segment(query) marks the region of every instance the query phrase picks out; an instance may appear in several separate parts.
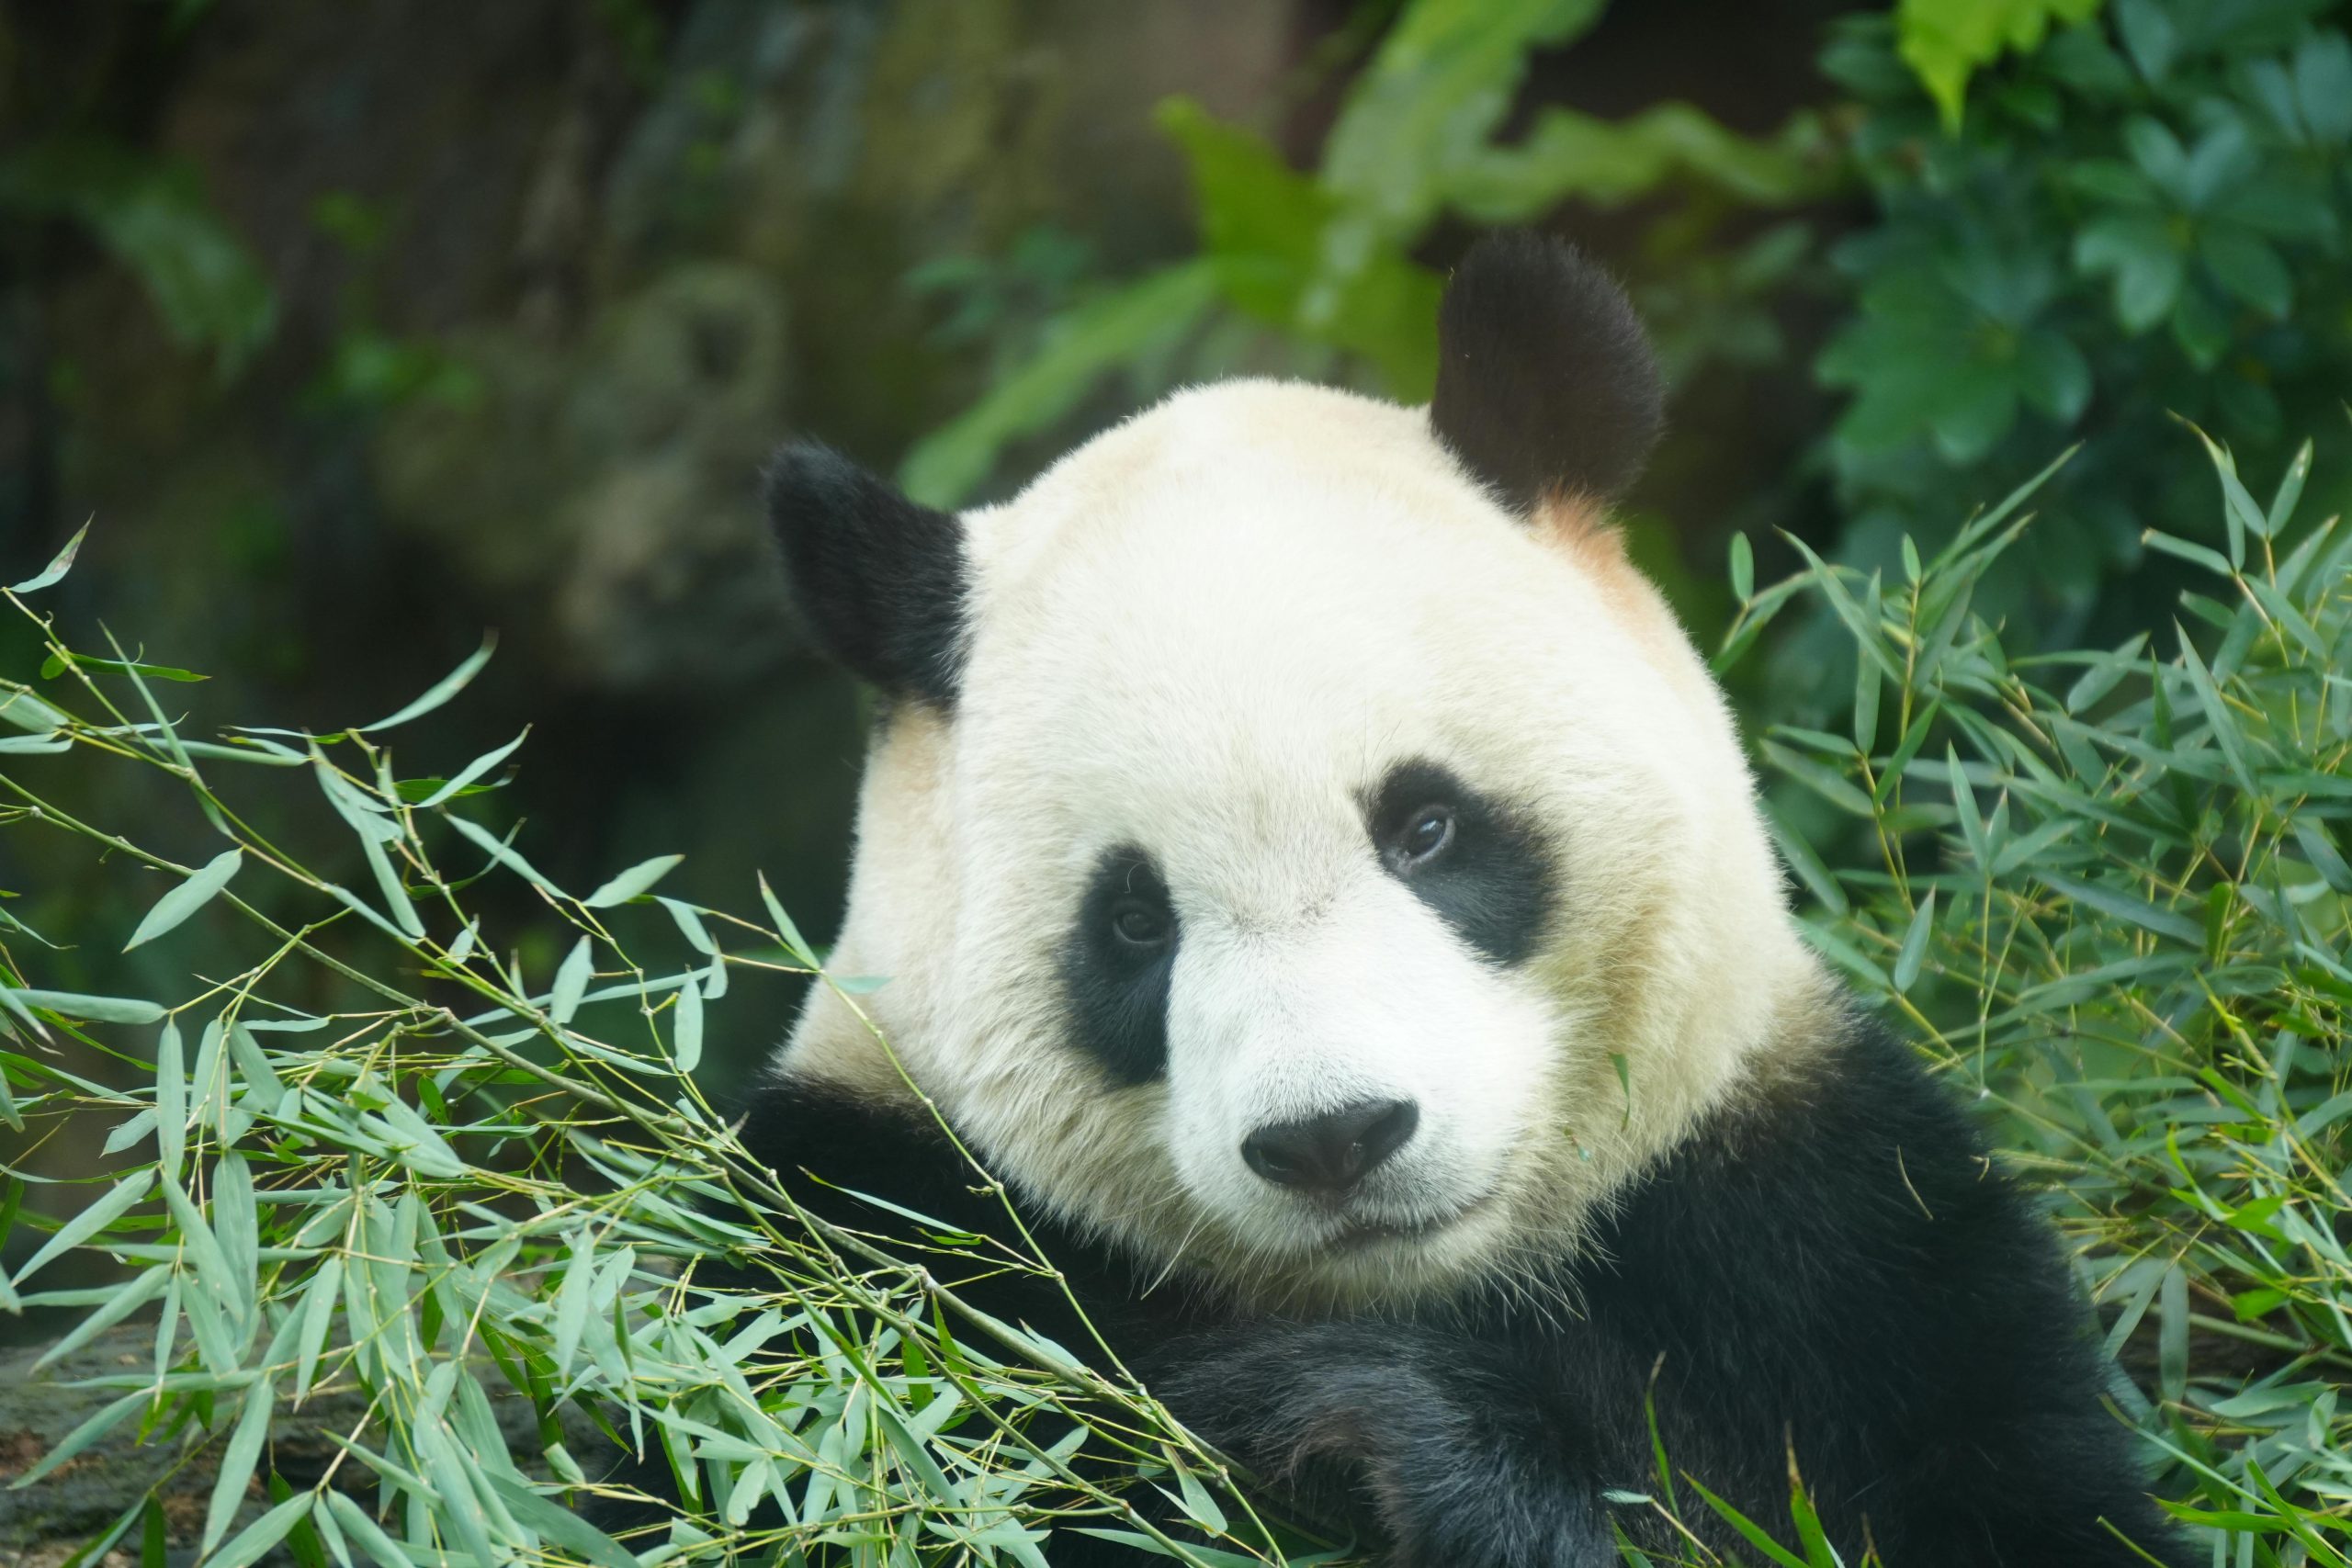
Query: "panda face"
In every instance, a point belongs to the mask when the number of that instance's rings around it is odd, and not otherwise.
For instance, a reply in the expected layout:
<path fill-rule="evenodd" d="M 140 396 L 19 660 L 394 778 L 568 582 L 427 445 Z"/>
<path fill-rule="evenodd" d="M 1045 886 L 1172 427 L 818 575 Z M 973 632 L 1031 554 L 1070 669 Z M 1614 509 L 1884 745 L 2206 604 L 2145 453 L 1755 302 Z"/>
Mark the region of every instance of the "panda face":
<path fill-rule="evenodd" d="M 870 754 L 849 916 L 835 967 L 891 977 L 870 1007 L 899 1061 L 1001 1175 L 1155 1262 L 1270 1307 L 1375 1303 L 1528 1277 L 1732 1082 L 1736 1066 L 1808 984 L 1723 704 L 1670 617 L 1583 506 L 1546 499 L 1521 514 L 1466 468 L 1421 412 L 1306 386 L 1239 381 L 1182 394 L 1080 449 L 1010 503 L 961 517 L 952 642 L 868 639 L 909 690 Z M 844 998 L 820 995 L 797 1028 L 785 1067 L 898 1094 L 901 1080 Z M 924 591 L 920 581 L 869 592 L 884 606 Z"/>

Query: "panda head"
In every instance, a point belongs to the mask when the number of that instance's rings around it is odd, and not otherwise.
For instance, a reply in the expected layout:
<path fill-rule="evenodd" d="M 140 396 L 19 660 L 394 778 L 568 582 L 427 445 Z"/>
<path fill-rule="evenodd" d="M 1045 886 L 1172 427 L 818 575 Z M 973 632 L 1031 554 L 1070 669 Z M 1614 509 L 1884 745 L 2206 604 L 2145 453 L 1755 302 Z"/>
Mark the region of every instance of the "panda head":
<path fill-rule="evenodd" d="M 770 474 L 770 503 L 797 599 L 818 637 L 892 700 L 869 759 L 839 972 L 887 976 L 868 1004 L 897 1064 L 842 997 L 820 994 L 798 1025 L 783 1066 L 878 1095 L 904 1094 L 900 1063 L 1001 1175 L 1150 1260 L 1264 1305 L 1367 1304 L 1527 1276 L 1722 1095 L 1812 987 L 1720 694 L 1659 598 L 1625 560 L 1601 510 L 1636 471 L 1659 423 L 1659 386 L 1644 334 L 1621 290 L 1589 262 L 1555 242 L 1511 236 L 1472 253 L 1444 299 L 1439 389 L 1426 410 L 1301 385 L 1240 380 L 1183 391 L 1074 451 L 1010 502 L 954 516 L 922 508 L 821 447 L 787 448 Z"/>

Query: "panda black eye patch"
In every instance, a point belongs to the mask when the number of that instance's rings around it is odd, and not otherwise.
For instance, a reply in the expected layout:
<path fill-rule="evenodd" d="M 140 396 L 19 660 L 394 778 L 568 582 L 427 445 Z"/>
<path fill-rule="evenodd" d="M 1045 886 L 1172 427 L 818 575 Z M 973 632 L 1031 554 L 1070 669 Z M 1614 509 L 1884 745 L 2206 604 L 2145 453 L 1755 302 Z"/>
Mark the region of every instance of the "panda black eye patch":
<path fill-rule="evenodd" d="M 1555 903 L 1555 874 L 1547 846 L 1519 812 L 1465 784 L 1453 772 L 1427 760 L 1411 760 L 1393 766 L 1366 800 L 1367 829 L 1381 863 L 1483 957 L 1510 965 L 1527 958 L 1540 941 Z"/>
<path fill-rule="evenodd" d="M 1074 920 L 1062 944 L 1060 964 L 1064 989 L 1072 1018 L 1072 1039 L 1121 1085 L 1142 1084 L 1165 1072 L 1170 977 L 1181 931 L 1166 884 L 1148 853 L 1131 845 L 1106 850 L 1091 873 Z"/>

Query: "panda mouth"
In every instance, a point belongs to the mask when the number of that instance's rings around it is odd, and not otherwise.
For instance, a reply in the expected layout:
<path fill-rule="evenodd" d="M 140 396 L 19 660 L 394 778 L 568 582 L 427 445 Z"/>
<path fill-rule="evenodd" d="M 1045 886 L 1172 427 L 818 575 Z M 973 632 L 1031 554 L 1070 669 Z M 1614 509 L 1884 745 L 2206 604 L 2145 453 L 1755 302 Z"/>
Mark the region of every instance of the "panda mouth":
<path fill-rule="evenodd" d="M 1464 1204 L 1441 1213 L 1402 1219 L 1358 1219 L 1346 1222 L 1324 1245 L 1336 1252 L 1356 1252 L 1396 1244 L 1417 1245 L 1458 1226 L 1491 1206 L 1496 1195 L 1490 1190 Z"/>

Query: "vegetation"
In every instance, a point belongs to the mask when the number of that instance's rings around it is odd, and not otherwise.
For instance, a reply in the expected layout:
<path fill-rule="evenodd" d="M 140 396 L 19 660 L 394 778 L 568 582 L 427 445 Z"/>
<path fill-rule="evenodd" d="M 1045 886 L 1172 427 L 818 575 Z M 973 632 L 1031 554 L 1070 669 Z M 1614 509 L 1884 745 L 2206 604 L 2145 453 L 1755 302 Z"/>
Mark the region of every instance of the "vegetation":
<path fill-rule="evenodd" d="M 2346 1051 L 2352 874 L 2336 843 L 2352 802 L 2352 710 L 2343 670 L 2352 615 L 2352 538 L 2335 519 L 2297 526 L 2311 448 L 2290 465 L 2267 507 L 2256 504 L 2228 454 L 2207 443 L 2227 553 L 2152 532 L 2147 544 L 2196 568 L 2203 586 L 2181 597 L 2182 620 L 2103 650 L 2011 651 L 1973 595 L 2002 554 L 2042 524 L 2021 511 L 2039 479 L 1925 558 L 1906 536 L 1898 581 L 1812 560 L 1802 573 L 1751 595 L 1744 540 L 1731 560 L 1743 607 L 1724 648 L 1734 657 L 1781 607 L 1804 595 L 1825 601 L 1858 653 L 1850 725 L 1835 734 L 1777 725 L 1759 742 L 1768 767 L 1863 827 L 1875 853 L 1835 871 L 1784 826 L 1779 842 L 1811 897 L 1806 933 L 1864 995 L 1901 1016 L 1950 1079 L 1986 1104 L 2001 1145 L 2053 1191 L 2114 1352 L 2135 1377 L 2115 1383 L 2118 1402 L 2165 1459 L 2164 1490 L 2183 1517 L 2221 1531 L 2217 1562 L 2344 1562 L 2352 1473 L 2338 1393 L 2352 1358 L 2346 1163 L 2352 1155 L 2352 1057 Z"/>
<path fill-rule="evenodd" d="M 1606 118 L 1528 96 L 1544 63 L 1598 37 L 1602 0 L 1366 5 L 1304 73 L 1337 99 L 1312 168 L 1294 168 L 1280 137 L 1174 98 L 1155 118 L 1192 175 L 1195 243 L 1114 276 L 1067 231 L 1031 224 L 999 249 L 927 258 L 902 292 L 946 317 L 934 349 L 980 365 L 962 412 L 894 359 L 844 397 L 898 400 L 909 488 L 943 504 L 1005 484 L 1030 458 L 1183 378 L 1270 368 L 1418 398 L 1430 381 L 1440 263 L 1476 229 L 1574 213 L 1654 320 L 1683 424 L 1628 525 L 1748 714 L 1777 829 L 1815 947 L 1977 1101 L 2006 1156 L 2051 1195 L 2118 1363 L 2117 1416 L 2143 1432 L 2154 1484 L 2233 1568 L 2352 1560 L 2352 1258 L 2347 857 L 2352 449 L 2338 403 L 2352 382 L 2352 37 L 2329 0 L 1906 0 L 1836 23 L 1820 57 L 1832 89 L 1758 133 L 1678 99 Z M 879 980 L 831 975 L 763 879 L 727 913 L 708 865 L 648 859 L 575 896 L 582 841 L 532 819 L 525 739 L 487 745 L 485 651 L 383 720 L 338 729 L 220 728 L 244 709 L 90 627 L 139 558 L 66 576 L 81 538 L 4 595 L 22 615 L 0 633 L 0 848 L 38 879 L 0 907 L 0 1120 L 15 1137 L 0 1206 L 0 1307 L 74 1325 L 43 1360 L 152 1318 L 140 1362 L 99 1376 L 108 1403 L 13 1484 L 38 1487 L 125 1430 L 209 1485 L 198 1524 L 145 1501 L 77 1551 L 74 1568 L 137 1541 L 147 1568 L 185 1531 L 223 1568 L 284 1552 L 308 1567 L 708 1561 L 771 1543 L 812 1562 L 1039 1562 L 1057 1530 L 1121 1530 L 1194 1564 L 1342 1561 L 1351 1544 L 1253 1511 L 1250 1490 L 1136 1387 L 962 1304 L 947 1280 L 1049 1264 L 945 1234 L 904 1257 L 796 1213 L 742 1152 L 700 1083 L 772 1035 L 784 978 L 860 994 Z M 465 467 L 467 442 L 531 455 L 552 427 L 582 453 L 659 439 L 660 484 L 616 466 L 614 494 L 553 473 L 616 560 L 609 516 L 690 489 L 669 442 L 710 406 L 727 418 L 695 460 L 735 476 L 741 431 L 779 422 L 772 389 L 713 398 L 697 380 L 705 321 L 766 323 L 760 284 L 705 256 L 622 301 L 589 359 L 420 334 L 391 296 L 411 267 L 395 207 L 334 193 L 298 211 L 340 260 L 336 297 L 310 327 L 189 166 L 76 123 L 0 157 L 0 217 L 66 229 L 123 269 L 208 387 L 251 386 L 292 341 L 320 351 L 277 383 L 330 445 L 370 432 L 378 467 L 448 513 L 500 593 L 592 605 L 666 600 L 521 577 L 526 558 L 571 558 L 474 494 L 548 496 L 540 468 Z M 707 63 L 680 75 L 688 178 L 641 174 L 644 234 L 710 233 L 744 89 Z M 1796 446 L 1730 476 L 1737 504 L 1694 519 L 1677 487 L 1706 467 L 1724 399 L 1813 410 Z M 579 1512 L 616 1449 L 668 1460 L 688 1501 L 670 1529 L 616 1542 Z M 212 592 L 174 626 L 225 659 L 299 660 Z M 334 1390 L 359 1399 L 323 1475 L 288 1472 L 277 1438 Z M 236 513 L 207 570 L 279 572 L 289 525 L 258 503 Z M 1743 1522 L 1753 1564 L 1830 1563 L 1799 1495 L 1785 1518 Z M 1620 1509 L 1715 1510 L 1670 1454 Z M 662 22 L 613 3 L 633 83 L 661 87 Z M 697 740 L 668 696 L 628 710 L 650 750 Z M 719 1292 L 696 1282 L 715 1252 L 750 1266 L 763 1289 Z M 793 317 L 795 334 L 876 311 L 855 291 Z M 105 1149 L 61 1181 L 39 1156 L 82 1137 Z M 511 1447 L 491 1407 L 519 1397 L 540 1441 Z M 337 691 L 377 689 L 377 671 L 324 668 Z M 401 754 L 479 756 L 404 777 Z M 753 1200 L 755 1220 L 716 1218 L 713 1197 Z M 1728 536 L 1729 579 L 1691 564 Z"/>
<path fill-rule="evenodd" d="M 1283 1559 L 1230 1476 L 1139 1389 L 1088 1373 L 1074 1354 L 967 1309 L 939 1280 L 1046 1259 L 971 1256 L 976 1239 L 941 1234 L 938 1258 L 899 1257 L 802 1214 L 741 1149 L 694 1083 L 708 1010 L 744 969 L 822 967 L 763 883 L 763 919 L 743 919 L 654 892 L 676 857 L 634 865 L 582 897 L 556 888 L 483 814 L 510 744 L 446 778 L 403 779 L 384 736 L 458 696 L 484 655 L 387 719 L 320 737 L 250 728 L 195 739 L 154 695 L 186 671 L 72 650 L 45 617 L 50 684 L 6 681 L 10 830 L 65 834 L 162 888 L 125 944 L 142 948 L 208 909 L 246 917 L 252 962 L 153 998 L 58 993 L 11 954 L 0 1116 L 40 1137 L 79 1109 L 115 1118 L 108 1150 L 153 1150 L 70 1218 L 6 1208 L 49 1235 L 4 1288 L 6 1304 L 85 1312 L 50 1359 L 135 1313 L 160 1313 L 152 1364 L 100 1379 L 118 1396 L 15 1483 L 26 1486 L 134 1419 L 181 1457 L 220 1444 L 202 1544 L 209 1562 L 239 1568 L 283 1541 L 308 1563 L 493 1562 L 549 1553 L 617 1565 L 631 1553 L 574 1511 L 606 1456 L 571 1453 L 560 1416 L 581 1407 L 617 1446 L 667 1455 L 689 1501 L 655 1558 L 717 1559 L 763 1499 L 784 1510 L 762 1540 L 857 1561 L 1038 1562 L 1051 1528 L 1123 1530 L 1196 1564 Z M 2352 697 L 2339 671 L 2352 626 L 2352 534 L 2294 523 L 2303 463 L 2258 507 L 2217 448 L 2229 555 L 2153 536 L 2215 581 L 2182 605 L 2199 632 L 2097 652 L 2008 655 L 1973 589 L 2030 525 L 2020 492 L 1890 584 L 1822 563 L 1758 592 L 1745 547 L 1731 564 L 1742 604 L 1726 659 L 1804 595 L 1826 599 L 1859 652 L 1850 732 L 1776 728 L 1761 743 L 1773 767 L 1870 828 L 1881 862 L 1834 873 L 1792 832 L 1781 841 L 1815 902 L 1805 921 L 1815 946 L 1920 1032 L 1950 1075 L 1994 1104 L 2004 1140 L 2060 1190 L 2114 1349 L 2154 1371 L 2154 1399 L 2117 1392 L 2167 1462 L 2167 1490 L 2243 1563 L 2343 1562 L 2347 1472 L 2335 1384 L 2352 1354 L 2342 1170 L 2352 1134 L 2346 866 L 2331 825 L 2352 814 Z M 175 864 L 40 792 L 17 759 L 81 750 L 179 779 L 227 848 L 200 864 Z M 374 874 L 360 889 L 328 881 L 249 822 L 215 777 L 250 767 L 303 773 Z M 241 1513 L 276 1416 L 334 1382 L 363 1389 L 369 1412 L 319 1483 Z M 577 935 L 551 975 L 526 975 L 468 897 L 483 877 L 519 878 Z M 1193 1528 L 1171 1539 L 1098 1479 L 1102 1457 L 1142 1464 Z M 543 1451 L 511 1455 L 489 1411 L 492 1376 L 531 1399 Z M 127 1281 L 42 1290 L 42 1271 L 77 1247 L 127 1265 Z M 1656 1490 L 1620 1507 L 1715 1506 L 1665 1455 Z M 708 1291 L 695 1279 L 713 1253 L 749 1263 L 762 1291 Z M 307 909 L 289 926 L 248 900 L 257 878 L 290 881 Z M 1828 1562 L 1800 1500 L 1792 1516 L 1805 1560 L 1756 1539 L 1762 1560 Z M 83 1557 L 141 1528 L 164 1539 L 152 1499 Z M 63 573 L 64 562 L 7 592 L 19 609 Z M 715 1216 L 723 1199 L 752 1200 L 751 1224 Z M 848 997 L 877 982 L 828 976 Z"/>

